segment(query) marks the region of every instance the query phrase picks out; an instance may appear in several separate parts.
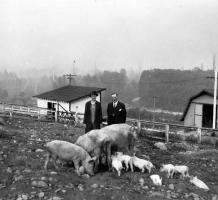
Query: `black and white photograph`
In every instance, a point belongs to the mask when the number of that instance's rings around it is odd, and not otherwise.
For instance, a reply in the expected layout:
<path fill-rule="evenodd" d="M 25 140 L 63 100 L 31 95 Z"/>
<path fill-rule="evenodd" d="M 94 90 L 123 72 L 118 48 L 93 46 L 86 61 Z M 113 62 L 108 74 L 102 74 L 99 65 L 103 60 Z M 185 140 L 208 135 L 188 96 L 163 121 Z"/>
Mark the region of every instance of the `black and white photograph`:
<path fill-rule="evenodd" d="M 218 0 L 0 0 L 0 200 L 174 200 L 218 200 L 218 93 L 217 89 L 218 71 Z"/>

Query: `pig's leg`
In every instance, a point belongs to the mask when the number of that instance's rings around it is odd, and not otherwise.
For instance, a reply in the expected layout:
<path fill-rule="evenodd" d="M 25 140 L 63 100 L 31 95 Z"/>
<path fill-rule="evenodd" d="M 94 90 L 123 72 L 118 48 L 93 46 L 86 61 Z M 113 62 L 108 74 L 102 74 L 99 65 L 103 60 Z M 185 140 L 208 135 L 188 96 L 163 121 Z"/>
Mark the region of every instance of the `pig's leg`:
<path fill-rule="evenodd" d="M 121 171 L 119 169 L 118 174 L 119 177 L 121 175 Z"/>
<path fill-rule="evenodd" d="M 112 169 L 111 164 L 111 145 L 109 144 L 108 143 L 106 149 L 107 147 L 107 164 L 110 171 Z"/>
<path fill-rule="evenodd" d="M 56 170 L 59 171 L 59 167 L 58 167 L 56 162 L 58 158 L 59 157 L 55 156 L 53 157 L 52 155 L 52 160 Z"/>
<path fill-rule="evenodd" d="M 133 162 L 131 158 L 130 163 L 130 167 L 132 173 L 134 171 L 133 166 Z"/>
<path fill-rule="evenodd" d="M 95 161 L 94 172 L 97 172 L 98 170 L 99 164 L 100 162 L 101 150 L 100 148 L 96 149 L 95 148 L 94 155 L 97 157 Z"/>
<path fill-rule="evenodd" d="M 128 161 L 125 161 L 126 172 L 127 170 L 128 172 L 129 166 L 128 165 Z"/>
<path fill-rule="evenodd" d="M 142 168 L 142 172 L 143 174 L 145 170 L 143 166 Z"/>
<path fill-rule="evenodd" d="M 51 157 L 50 153 L 47 153 L 46 156 L 45 165 L 44 163 L 44 168 L 47 172 L 47 166 L 49 161 Z"/>
<path fill-rule="evenodd" d="M 80 165 L 79 167 L 79 161 L 74 161 L 75 172 L 76 172 L 79 177 L 80 175 L 79 169 Z"/>

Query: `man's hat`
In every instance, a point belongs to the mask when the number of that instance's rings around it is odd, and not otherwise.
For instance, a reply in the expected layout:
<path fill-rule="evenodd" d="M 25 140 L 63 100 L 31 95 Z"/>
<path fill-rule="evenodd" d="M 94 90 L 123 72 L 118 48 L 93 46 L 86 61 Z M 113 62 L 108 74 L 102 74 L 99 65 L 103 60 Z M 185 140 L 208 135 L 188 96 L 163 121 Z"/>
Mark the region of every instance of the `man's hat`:
<path fill-rule="evenodd" d="M 96 91 L 92 91 L 89 96 L 91 97 L 92 96 L 98 96 L 98 93 Z"/>

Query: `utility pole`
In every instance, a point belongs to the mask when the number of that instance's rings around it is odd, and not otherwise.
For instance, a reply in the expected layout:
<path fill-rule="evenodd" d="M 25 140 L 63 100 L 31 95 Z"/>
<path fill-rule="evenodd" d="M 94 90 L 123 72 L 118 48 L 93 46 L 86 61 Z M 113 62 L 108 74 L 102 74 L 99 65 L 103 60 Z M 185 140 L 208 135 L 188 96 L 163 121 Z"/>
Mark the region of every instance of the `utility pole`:
<path fill-rule="evenodd" d="M 214 95 L 213 110 L 213 129 L 217 128 L 216 127 L 216 107 L 217 93 L 217 67 L 215 61 L 215 56 L 213 56 L 213 66 L 215 69 L 215 73 L 214 88 Z"/>
<path fill-rule="evenodd" d="M 208 78 L 211 79 L 214 79 L 214 92 L 213 107 L 213 121 L 212 128 L 215 129 L 216 127 L 216 112 L 217 108 L 216 110 L 217 93 L 217 67 L 215 61 L 216 58 L 214 54 L 213 59 L 213 69 L 215 74 L 214 78 L 213 76 L 206 77 Z"/>
<path fill-rule="evenodd" d="M 76 62 L 74 59 L 73 64 L 73 74 L 69 73 L 71 74 L 64 74 L 64 75 L 69 81 L 69 85 L 71 85 L 73 77 L 76 76 L 75 69 L 75 62 Z"/>
<path fill-rule="evenodd" d="M 153 124 L 152 128 L 154 128 L 155 116 L 156 102 L 156 98 L 158 97 L 154 96 L 153 97 Z"/>
<path fill-rule="evenodd" d="M 77 76 L 73 74 L 66 74 L 64 75 L 69 81 L 69 85 L 71 85 L 72 80 L 74 76 Z"/>

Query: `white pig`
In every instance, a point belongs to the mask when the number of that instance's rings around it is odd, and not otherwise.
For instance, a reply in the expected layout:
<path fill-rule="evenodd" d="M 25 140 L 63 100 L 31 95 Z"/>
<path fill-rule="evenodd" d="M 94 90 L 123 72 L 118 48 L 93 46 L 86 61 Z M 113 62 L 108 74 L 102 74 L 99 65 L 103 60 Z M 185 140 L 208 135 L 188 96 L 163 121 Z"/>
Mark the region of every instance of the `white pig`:
<path fill-rule="evenodd" d="M 131 160 L 132 157 L 128 155 L 125 155 L 121 152 L 116 152 L 117 158 L 122 162 L 120 163 L 124 163 L 126 168 L 126 171 L 128 171 Z"/>
<path fill-rule="evenodd" d="M 47 170 L 47 166 L 50 159 L 52 160 L 55 167 L 58 171 L 58 168 L 56 164 L 57 159 L 58 159 L 65 162 L 73 162 L 75 167 L 76 172 L 79 176 L 80 174 L 80 167 L 83 166 L 85 171 L 90 175 L 94 175 L 94 170 L 93 172 L 95 157 L 91 158 L 89 154 L 81 147 L 66 141 L 59 140 L 56 140 L 46 143 L 45 147 L 47 151 L 47 157 L 44 165 L 44 169 Z"/>
<path fill-rule="evenodd" d="M 111 158 L 112 162 L 112 169 L 114 172 L 114 168 L 118 173 L 118 177 L 119 176 L 121 175 L 121 171 L 123 168 L 121 161 L 119 160 L 117 156 L 113 156 L 112 154 Z"/>
<path fill-rule="evenodd" d="M 154 174 L 150 176 L 151 179 L 155 185 L 161 186 L 162 184 L 162 178 L 160 178 L 160 176 L 156 174 Z"/>
<path fill-rule="evenodd" d="M 174 168 L 174 173 L 178 173 L 181 174 L 183 179 L 185 178 L 183 177 L 189 177 L 189 172 L 188 174 L 189 170 L 188 166 L 182 165 L 175 165 Z"/>
<path fill-rule="evenodd" d="M 142 173 L 144 173 L 145 169 L 146 168 L 150 174 L 152 168 L 154 168 L 154 166 L 150 161 L 142 159 L 139 158 L 134 155 L 131 159 L 130 164 L 131 171 L 133 172 L 133 168 L 134 166 L 142 170 Z"/>
<path fill-rule="evenodd" d="M 167 178 L 171 178 L 169 177 L 173 178 L 174 172 L 174 165 L 170 164 L 163 164 L 160 169 L 160 172 L 166 172 L 167 174 Z"/>

